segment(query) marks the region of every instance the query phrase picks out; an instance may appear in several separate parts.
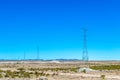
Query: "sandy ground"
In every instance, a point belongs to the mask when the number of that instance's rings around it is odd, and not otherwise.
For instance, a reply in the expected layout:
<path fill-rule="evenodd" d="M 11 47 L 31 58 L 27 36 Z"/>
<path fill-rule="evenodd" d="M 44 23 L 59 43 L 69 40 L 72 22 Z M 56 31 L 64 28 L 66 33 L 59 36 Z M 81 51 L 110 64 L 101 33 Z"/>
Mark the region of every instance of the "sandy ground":
<path fill-rule="evenodd" d="M 103 80 L 101 77 L 101 75 L 105 75 L 106 77 L 106 79 L 105 80 L 120 80 L 120 71 L 118 70 L 114 70 L 112 71 L 99 71 L 91 72 L 83 73 L 79 72 L 75 73 L 72 72 L 68 73 L 58 72 L 57 71 L 58 75 L 52 76 L 47 76 L 47 79 L 50 80 Z M 58 63 L 53 62 L 55 63 L 51 62 L 27 62 L 29 63 L 25 62 L 24 63 L 22 62 L 11 62 L 7 61 L 9 62 L 1 62 L 0 65 L 0 69 L 3 70 L 9 70 L 14 71 L 18 69 L 19 68 L 27 68 L 25 69 L 32 68 L 69 68 L 78 67 L 82 67 L 84 66 L 83 63 L 79 62 L 64 62 L 60 63 L 56 62 Z M 99 65 L 108 64 L 106 65 L 115 64 L 120 64 L 120 62 L 91 62 L 90 66 L 91 65 Z M 36 80 L 35 78 L 27 79 L 21 79 L 17 78 L 11 79 L 5 78 L 3 79 L 4 78 L 0 79 L 1 80 Z M 48 72 L 47 73 L 51 74 L 54 72 Z M 38 78 L 37 80 L 39 80 Z"/>

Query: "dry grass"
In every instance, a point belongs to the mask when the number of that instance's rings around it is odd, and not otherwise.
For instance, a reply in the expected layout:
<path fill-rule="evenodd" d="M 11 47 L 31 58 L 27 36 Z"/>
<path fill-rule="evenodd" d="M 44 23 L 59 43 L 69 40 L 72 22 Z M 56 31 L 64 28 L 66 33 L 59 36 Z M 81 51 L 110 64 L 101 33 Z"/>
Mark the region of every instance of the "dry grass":
<path fill-rule="evenodd" d="M 72 62 L 65 62 L 57 63 L 45 62 L 47 61 L 43 62 L 36 61 L 32 62 L 28 61 L 22 62 L 11 62 L 7 61 L 9 62 L 1 62 L 0 65 L 0 69 L 4 71 L 3 75 L 4 73 L 5 75 L 6 71 L 10 70 L 12 72 L 19 71 L 19 69 L 24 68 L 23 70 L 26 72 L 30 73 L 32 72 L 33 74 L 29 76 L 31 77 L 27 79 L 27 78 L 23 80 L 37 80 L 36 79 L 35 71 L 36 72 L 39 74 L 37 78 L 42 77 L 40 76 L 45 76 L 49 79 L 48 80 L 120 80 L 119 74 L 120 76 L 120 70 L 99 70 L 85 73 L 79 72 L 78 71 L 79 68 L 82 67 L 96 66 L 105 65 L 120 65 L 120 63 L 115 61 L 108 62 L 106 61 L 102 62 L 92 61 L 88 63 L 87 62 L 87 66 L 85 65 L 84 64 L 84 63 L 80 61 Z M 8 76 L 9 80 L 22 80 L 24 79 L 22 78 L 15 77 L 14 79 L 9 77 Z M 1 80 L 7 80 L 7 78 L 6 77 L 2 77 L 2 79 L 0 79 Z M 105 75 L 105 79 L 102 79 L 101 76 L 101 75 Z"/>

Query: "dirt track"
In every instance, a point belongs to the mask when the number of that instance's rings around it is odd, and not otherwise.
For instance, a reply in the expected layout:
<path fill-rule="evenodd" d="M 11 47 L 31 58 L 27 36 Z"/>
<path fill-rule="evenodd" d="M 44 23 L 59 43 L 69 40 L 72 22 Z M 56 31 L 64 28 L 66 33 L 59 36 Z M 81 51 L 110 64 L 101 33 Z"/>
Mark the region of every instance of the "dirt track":
<path fill-rule="evenodd" d="M 93 74 L 95 75 L 91 74 L 87 74 L 79 73 L 81 74 L 77 73 L 76 74 L 66 73 L 59 73 L 59 75 L 74 76 L 76 76 L 76 77 L 80 76 L 88 78 L 88 77 L 91 78 L 100 78 L 101 76 L 102 75 L 97 75 Z M 106 75 L 106 78 L 109 79 L 116 79 L 120 80 L 120 76 L 110 75 Z"/>

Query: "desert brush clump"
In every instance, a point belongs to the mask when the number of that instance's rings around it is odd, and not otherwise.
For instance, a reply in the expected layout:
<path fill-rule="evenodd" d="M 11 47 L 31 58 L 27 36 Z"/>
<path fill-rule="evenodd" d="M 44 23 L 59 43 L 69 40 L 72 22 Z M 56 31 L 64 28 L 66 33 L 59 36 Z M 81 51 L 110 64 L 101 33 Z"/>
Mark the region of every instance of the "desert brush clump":
<path fill-rule="evenodd" d="M 107 80 L 105 78 L 106 76 L 105 75 L 101 75 L 102 80 Z"/>

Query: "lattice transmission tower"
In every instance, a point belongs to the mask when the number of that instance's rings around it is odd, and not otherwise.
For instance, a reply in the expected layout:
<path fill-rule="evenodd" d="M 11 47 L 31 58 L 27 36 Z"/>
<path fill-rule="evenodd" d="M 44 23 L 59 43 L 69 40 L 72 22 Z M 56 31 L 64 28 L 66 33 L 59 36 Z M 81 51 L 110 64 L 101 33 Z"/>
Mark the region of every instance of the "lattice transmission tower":
<path fill-rule="evenodd" d="M 83 49 L 82 60 L 84 61 L 88 61 L 89 60 L 87 47 L 87 31 L 89 31 L 85 28 L 81 29 L 83 30 Z"/>

